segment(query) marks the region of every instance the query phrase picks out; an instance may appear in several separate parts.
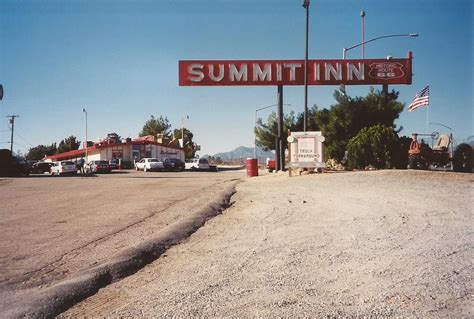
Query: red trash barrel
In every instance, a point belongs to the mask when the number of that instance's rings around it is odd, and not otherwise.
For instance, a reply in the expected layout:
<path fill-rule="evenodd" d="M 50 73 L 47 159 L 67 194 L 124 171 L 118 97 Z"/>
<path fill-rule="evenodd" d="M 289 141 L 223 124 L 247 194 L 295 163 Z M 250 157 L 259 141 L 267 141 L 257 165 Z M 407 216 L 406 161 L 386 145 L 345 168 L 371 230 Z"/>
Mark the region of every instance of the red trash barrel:
<path fill-rule="evenodd" d="M 256 158 L 247 158 L 246 160 L 246 164 L 247 176 L 250 177 L 258 176 L 258 162 Z"/>

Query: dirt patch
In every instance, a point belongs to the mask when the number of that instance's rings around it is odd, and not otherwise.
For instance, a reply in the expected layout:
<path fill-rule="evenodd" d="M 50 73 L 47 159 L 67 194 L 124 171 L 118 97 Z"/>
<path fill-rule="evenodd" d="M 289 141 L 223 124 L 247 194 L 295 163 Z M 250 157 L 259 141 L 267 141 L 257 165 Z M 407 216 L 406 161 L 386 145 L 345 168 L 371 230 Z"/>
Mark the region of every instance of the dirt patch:
<path fill-rule="evenodd" d="M 233 207 L 209 222 L 184 243 L 170 249 L 163 256 L 134 275 L 111 285 L 64 313 L 64 317 L 90 316 L 145 317 L 157 315 L 164 316 L 244 317 L 253 316 L 361 317 L 365 316 L 404 317 L 472 317 L 472 260 L 473 252 L 472 213 L 473 203 L 471 174 L 400 171 L 392 171 L 321 174 L 289 178 L 279 174 L 248 179 L 238 186 Z"/>

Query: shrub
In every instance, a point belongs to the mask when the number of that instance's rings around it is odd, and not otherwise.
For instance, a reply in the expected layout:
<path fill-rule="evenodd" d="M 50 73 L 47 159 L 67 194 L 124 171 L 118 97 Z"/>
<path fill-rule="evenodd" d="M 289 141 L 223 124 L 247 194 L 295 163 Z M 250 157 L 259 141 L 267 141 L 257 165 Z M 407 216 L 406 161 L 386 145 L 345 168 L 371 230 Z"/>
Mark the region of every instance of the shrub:
<path fill-rule="evenodd" d="M 396 168 L 401 168 L 406 169 L 408 164 L 408 152 L 412 139 L 411 137 L 404 136 L 400 137 L 399 136 L 400 149 L 400 153 L 398 163 L 394 164 Z"/>
<path fill-rule="evenodd" d="M 387 168 L 392 168 L 398 166 L 400 162 L 400 143 L 398 137 L 393 128 L 379 125 L 363 128 L 356 136 L 350 139 L 347 146 L 349 166 L 353 168 L 359 168 L 374 167 L 378 169 Z"/>

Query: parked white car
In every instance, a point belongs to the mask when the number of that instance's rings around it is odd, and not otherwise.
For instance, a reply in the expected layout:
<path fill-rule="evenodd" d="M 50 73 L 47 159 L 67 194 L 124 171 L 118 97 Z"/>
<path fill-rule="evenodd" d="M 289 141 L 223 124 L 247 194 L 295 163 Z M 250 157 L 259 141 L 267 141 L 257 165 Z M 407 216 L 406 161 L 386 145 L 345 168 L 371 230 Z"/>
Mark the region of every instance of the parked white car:
<path fill-rule="evenodd" d="M 58 162 L 54 162 L 50 169 L 51 175 L 57 175 L 59 176 L 64 174 L 68 174 L 73 175 L 77 174 L 77 168 L 76 164 L 71 161 L 60 161 Z"/>
<path fill-rule="evenodd" d="M 210 170 L 210 166 L 208 160 L 205 158 L 195 158 L 193 159 L 187 160 L 185 164 L 185 169 L 190 170 Z"/>
<path fill-rule="evenodd" d="M 162 162 L 155 158 L 142 158 L 140 161 L 135 163 L 135 168 L 137 171 L 142 170 L 145 172 L 149 171 L 158 170 L 162 170 L 164 167 L 163 162 Z"/>

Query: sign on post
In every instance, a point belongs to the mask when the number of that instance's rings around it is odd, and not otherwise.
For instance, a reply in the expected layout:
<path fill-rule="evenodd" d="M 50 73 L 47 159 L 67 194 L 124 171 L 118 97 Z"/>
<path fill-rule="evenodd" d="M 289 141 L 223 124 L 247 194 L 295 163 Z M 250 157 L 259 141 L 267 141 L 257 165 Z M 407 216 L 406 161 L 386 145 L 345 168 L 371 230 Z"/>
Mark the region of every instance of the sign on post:
<path fill-rule="evenodd" d="M 407 58 L 367 59 L 345 59 L 309 60 L 305 68 L 305 60 L 179 60 L 179 86 L 278 86 L 278 120 L 279 126 L 277 140 L 281 143 L 283 122 L 283 85 L 377 85 L 408 84 L 412 84 L 412 53 L 408 52 Z M 324 139 L 320 132 L 294 132 L 290 137 L 290 166 L 324 168 L 322 143 Z M 277 153 L 277 164 L 284 159 L 284 150 L 280 149 Z M 277 151 L 280 146 L 277 142 Z"/>
<path fill-rule="evenodd" d="M 179 62 L 179 86 L 271 86 L 294 85 L 304 85 L 304 60 L 184 60 Z M 412 84 L 412 63 L 411 52 L 407 59 L 358 59 L 336 60 L 308 60 L 308 85 L 364 85 L 387 84 Z"/>
<path fill-rule="evenodd" d="M 289 167 L 310 168 L 324 168 L 325 166 L 323 155 L 323 147 L 324 137 L 320 131 L 314 131 L 310 132 L 293 132 L 288 136 L 289 154 Z"/>

